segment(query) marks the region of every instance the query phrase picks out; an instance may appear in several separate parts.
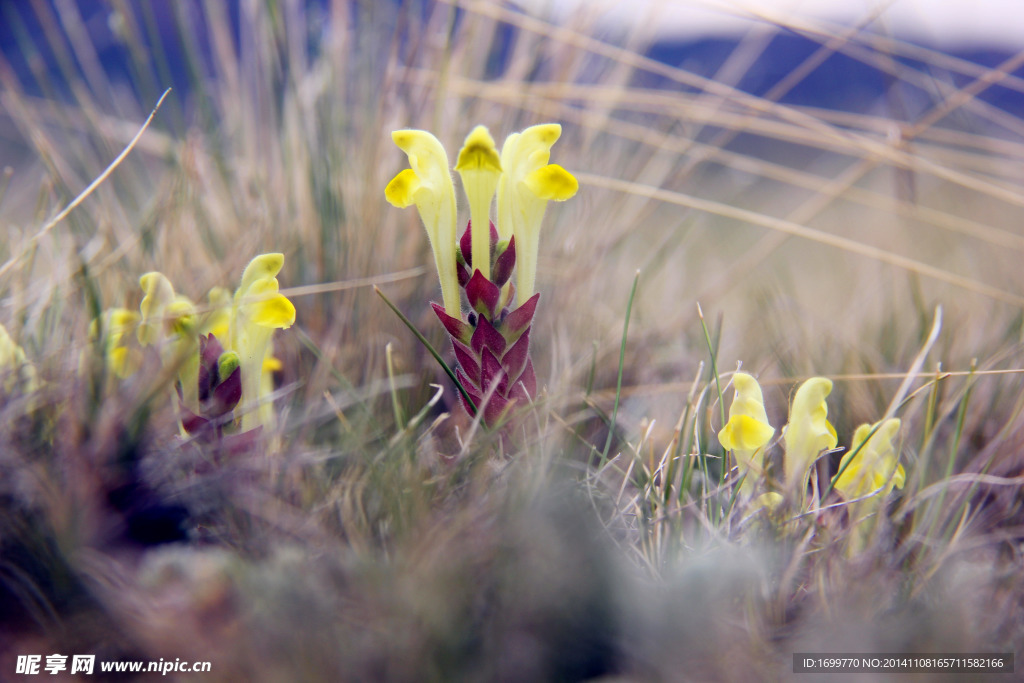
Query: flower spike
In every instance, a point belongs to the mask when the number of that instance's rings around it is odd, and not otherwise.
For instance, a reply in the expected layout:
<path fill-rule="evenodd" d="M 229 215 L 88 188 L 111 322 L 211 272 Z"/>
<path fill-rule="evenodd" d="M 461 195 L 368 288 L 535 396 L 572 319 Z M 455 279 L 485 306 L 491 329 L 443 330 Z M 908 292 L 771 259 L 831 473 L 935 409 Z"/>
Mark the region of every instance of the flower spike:
<path fill-rule="evenodd" d="M 539 296 L 534 291 L 540 225 L 548 200 L 564 201 L 575 194 L 579 185 L 574 177 L 558 165 L 548 163 L 551 147 L 561 134 L 561 126 L 545 123 L 508 136 L 500 155 L 486 126 L 476 126 L 467 136 L 456 163 L 470 207 L 470 220 L 458 243 L 455 236 L 455 200 L 445 152 L 437 138 L 422 130 L 400 130 L 391 134 L 396 144 L 408 155 L 410 168 L 400 172 L 384 190 L 389 203 L 401 208 L 415 203 L 430 237 L 441 282 L 444 305 L 430 304 L 450 336 L 458 367 L 454 373 L 467 411 L 475 416 L 479 410 L 488 426 L 499 423 L 537 394 L 536 374 L 529 355 L 530 331 Z M 490 220 L 491 204 L 497 193 L 497 225 Z M 464 316 L 460 288 L 464 290 L 470 309 Z"/>

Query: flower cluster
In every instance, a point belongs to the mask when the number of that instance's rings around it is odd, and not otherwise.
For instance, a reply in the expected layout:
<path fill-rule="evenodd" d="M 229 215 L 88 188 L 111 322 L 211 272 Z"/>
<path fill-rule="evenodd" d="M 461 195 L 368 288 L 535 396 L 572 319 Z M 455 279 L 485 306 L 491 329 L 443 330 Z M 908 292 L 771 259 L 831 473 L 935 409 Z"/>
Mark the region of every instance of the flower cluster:
<path fill-rule="evenodd" d="M 108 366 L 114 375 L 125 378 L 137 371 L 142 361 L 140 349 L 131 346 L 130 332 L 134 328 L 139 346 L 153 348 L 158 352 L 163 366 L 175 375 L 173 402 L 178 407 L 181 430 L 191 435 L 219 434 L 238 417 L 240 433 L 274 426 L 274 413 L 269 398 L 272 388 L 271 371 L 280 366 L 272 354 L 272 336 L 275 329 L 288 328 L 295 322 L 295 307 L 279 290 L 277 275 L 283 266 L 284 256 L 278 252 L 255 257 L 243 272 L 240 285 L 233 295 L 223 288 L 215 288 L 208 294 L 208 305 L 200 309 L 187 296 L 177 293 L 169 279 L 158 271 L 146 273 L 140 279 L 143 296 L 138 313 L 125 309 L 112 309 L 91 326 L 93 339 L 102 337 Z"/>
<path fill-rule="evenodd" d="M 838 441 L 836 430 L 829 421 L 826 400 L 832 389 L 832 381 L 815 376 L 801 384 L 794 395 L 787 424 L 782 429 L 784 479 L 780 491 L 763 493 L 759 500 L 772 507 L 788 499 L 800 510 L 804 507 L 810 472 L 818 458 L 836 448 Z M 899 419 L 892 418 L 873 425 L 863 424 L 855 431 L 851 448 L 844 457 L 838 474 L 833 481 L 833 487 L 847 501 L 853 502 L 855 517 L 864 518 L 866 512 L 873 512 L 893 488 L 902 488 L 905 476 L 894 442 L 900 427 Z M 767 418 L 761 387 L 751 375 L 737 371 L 732 380 L 735 392 L 727 423 L 717 435 L 722 446 L 733 454 L 741 481 L 740 494 L 749 499 L 759 487 L 764 487 L 764 455 L 775 433 Z"/>
<path fill-rule="evenodd" d="M 398 130 L 391 135 L 396 144 L 408 157 L 410 168 L 401 171 L 385 188 L 387 200 L 400 209 L 415 204 L 428 234 L 441 284 L 443 305 L 431 304 L 450 336 L 458 363 L 457 378 L 466 391 L 462 401 L 471 415 L 480 407 L 488 425 L 500 422 L 517 402 L 527 402 L 536 392 L 536 380 L 529 354 L 529 334 L 539 295 L 534 293 L 538 255 L 540 226 L 549 200 L 562 201 L 574 196 L 579 186 L 575 178 L 559 165 L 549 163 L 550 150 L 562 132 L 558 124 L 542 124 L 509 135 L 499 153 L 486 127 L 478 126 L 471 131 L 457 157 L 455 169 L 460 175 L 470 209 L 470 219 L 461 240 L 457 240 L 457 216 L 455 192 L 446 152 L 436 137 L 423 130 Z M 491 206 L 496 194 L 496 223 L 491 221 Z M 470 310 L 464 314 L 460 289 L 464 292 Z M 515 285 L 510 281 L 515 270 Z"/>

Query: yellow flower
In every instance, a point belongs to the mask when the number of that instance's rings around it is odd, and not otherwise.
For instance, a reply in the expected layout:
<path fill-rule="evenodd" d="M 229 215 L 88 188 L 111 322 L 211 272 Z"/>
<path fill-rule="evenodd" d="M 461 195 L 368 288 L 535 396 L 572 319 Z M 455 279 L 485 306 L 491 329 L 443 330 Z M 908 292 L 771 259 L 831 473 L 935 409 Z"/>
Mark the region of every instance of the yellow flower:
<path fill-rule="evenodd" d="M 878 499 L 884 498 L 894 487 L 902 489 L 905 482 L 905 470 L 899 462 L 898 454 L 893 443 L 901 425 L 899 418 L 891 418 L 875 425 L 863 424 L 856 429 L 850 450 L 843 458 L 840 469 L 845 468 L 835 482 L 835 488 L 840 491 L 847 500 L 851 500 L 863 497 L 876 491 Z"/>
<path fill-rule="evenodd" d="M 108 366 L 117 377 L 124 379 L 135 373 L 141 364 L 140 349 L 127 346 L 126 336 L 138 325 L 140 318 L 139 314 L 128 309 L 120 308 L 115 308 L 106 311 L 103 317 L 103 333 L 105 337 L 104 351 Z M 93 319 L 89 329 L 90 336 L 94 341 L 98 339 L 100 332 L 99 321 Z"/>
<path fill-rule="evenodd" d="M 837 441 L 836 431 L 827 418 L 828 408 L 825 400 L 833 386 L 830 380 L 820 377 L 814 377 L 804 382 L 796 391 L 789 416 L 789 421 L 784 430 L 785 457 L 784 464 L 787 491 L 796 495 L 799 502 L 803 500 L 809 470 L 822 451 L 835 448 Z"/>
<path fill-rule="evenodd" d="M 484 277 L 490 279 L 490 207 L 502 173 L 500 159 L 493 140 L 486 127 L 478 124 L 467 137 L 463 147 L 459 153 L 455 168 L 460 174 L 466 194 L 470 204 L 472 249 L 471 259 L 473 268 L 480 270 Z"/>
<path fill-rule="evenodd" d="M 208 311 L 200 328 L 201 334 L 213 334 L 224 347 L 229 343 L 229 332 L 233 294 L 228 290 L 220 286 L 211 288 L 207 295 L 208 305 Z"/>
<path fill-rule="evenodd" d="M 848 510 L 853 529 L 847 552 L 854 555 L 868 545 L 874 525 L 871 520 L 882 505 L 886 496 L 895 488 L 903 488 L 906 478 L 904 468 L 899 462 L 898 451 L 894 443 L 901 424 L 899 419 L 891 418 L 873 425 L 863 424 L 855 430 L 850 451 L 845 455 L 841 464 L 841 474 L 834 480 L 834 485 L 847 501 L 853 501 Z"/>
<path fill-rule="evenodd" d="M 406 153 L 411 167 L 400 172 L 386 187 L 385 194 L 388 201 L 396 207 L 403 208 L 415 204 L 428 235 L 434 255 L 442 290 L 442 296 L 446 312 L 453 317 L 461 317 L 461 308 L 456 261 L 456 200 L 446 152 L 438 139 L 427 131 L 406 129 L 392 132 L 392 138 L 396 145 Z"/>
<path fill-rule="evenodd" d="M 243 273 L 241 283 L 234 295 L 230 323 L 230 349 L 238 354 L 241 365 L 242 395 L 240 406 L 242 413 L 242 431 L 248 431 L 261 425 L 271 428 L 274 420 L 273 408 L 268 398 L 272 388 L 269 382 L 263 380 L 266 362 L 270 352 L 273 330 L 291 327 L 295 320 L 295 307 L 285 296 L 279 293 L 279 286 L 276 276 L 283 266 L 284 256 L 278 252 L 255 256 Z"/>
<path fill-rule="evenodd" d="M 199 408 L 198 387 L 199 360 L 198 355 L 198 331 L 196 310 L 190 299 L 183 295 L 177 295 L 169 279 L 160 272 L 154 271 L 144 274 L 140 279 L 140 285 L 145 294 L 140 306 L 141 319 L 137 331 L 138 340 L 142 346 L 158 346 L 164 366 L 176 366 L 178 380 L 181 386 L 183 403 L 190 410 L 197 412 Z"/>
<path fill-rule="evenodd" d="M 752 504 L 752 509 L 755 511 L 762 508 L 771 513 L 775 512 L 782 503 L 784 499 L 782 495 L 774 491 L 762 494 L 755 499 Z"/>
<path fill-rule="evenodd" d="M 27 358 L 22 347 L 14 342 L 4 326 L 0 323 L 0 376 L 4 377 L 3 388 L 4 393 L 9 394 L 20 388 L 23 392 L 28 393 L 35 392 L 37 385 L 35 367 Z"/>
<path fill-rule="evenodd" d="M 735 396 L 730 408 L 729 419 L 718 435 L 719 440 L 724 448 L 733 452 L 742 479 L 741 492 L 748 496 L 753 493 L 755 485 L 763 471 L 763 459 L 765 447 L 774 435 L 775 430 L 768 422 L 761 389 L 756 379 L 747 373 L 737 372 L 733 378 Z"/>
<path fill-rule="evenodd" d="M 568 171 L 555 164 L 549 164 L 550 150 L 561 134 L 561 126 L 557 124 L 543 124 L 530 127 L 521 132 L 509 135 L 502 148 L 500 162 L 503 172 L 498 184 L 497 205 L 499 239 L 506 239 L 515 235 L 517 266 L 517 303 L 521 305 L 534 294 L 539 244 L 540 225 L 549 200 L 563 201 L 575 195 L 578 189 L 578 181 Z"/>

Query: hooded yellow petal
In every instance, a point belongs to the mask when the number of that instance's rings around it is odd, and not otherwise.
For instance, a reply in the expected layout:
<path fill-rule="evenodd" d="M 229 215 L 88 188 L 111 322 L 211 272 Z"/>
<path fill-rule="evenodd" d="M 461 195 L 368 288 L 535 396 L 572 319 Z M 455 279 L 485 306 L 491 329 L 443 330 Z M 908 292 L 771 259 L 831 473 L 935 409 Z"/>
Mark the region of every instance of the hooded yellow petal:
<path fill-rule="evenodd" d="M 560 137 L 562 130 L 561 124 L 538 124 L 524 129 L 521 135 L 521 143 L 531 157 L 531 161 L 539 166 L 547 163 L 547 155 L 554 144 Z"/>
<path fill-rule="evenodd" d="M 178 295 L 165 309 L 164 314 L 169 320 L 172 329 L 178 336 L 193 334 L 197 331 L 196 324 L 197 322 L 195 308 L 191 301 L 186 296 Z"/>
<path fill-rule="evenodd" d="M 118 346 L 111 349 L 108 356 L 111 369 L 118 378 L 122 379 L 126 379 L 136 372 L 141 364 L 140 353 L 138 349 L 132 349 L 122 346 Z"/>
<path fill-rule="evenodd" d="M 460 172 L 474 170 L 501 173 L 502 169 L 500 158 L 493 139 L 488 130 L 485 126 L 477 125 L 467 137 L 457 159 L 455 170 Z"/>
<path fill-rule="evenodd" d="M 111 332 L 116 331 L 121 333 L 137 324 L 140 319 L 140 315 L 132 310 L 121 308 L 115 308 L 110 311 L 110 320 L 109 324 Z"/>
<path fill-rule="evenodd" d="M 141 344 L 147 346 L 156 343 L 162 336 L 162 320 L 166 309 L 174 300 L 176 296 L 172 284 L 161 272 L 153 271 L 145 274 L 140 278 L 140 285 L 145 295 L 140 305 L 141 321 L 137 333 L 138 339 Z"/>
<path fill-rule="evenodd" d="M 253 258 L 243 271 L 240 285 L 235 294 L 235 300 L 247 295 L 249 289 L 255 281 L 275 277 L 283 267 L 284 257 L 283 253 L 264 253 Z"/>

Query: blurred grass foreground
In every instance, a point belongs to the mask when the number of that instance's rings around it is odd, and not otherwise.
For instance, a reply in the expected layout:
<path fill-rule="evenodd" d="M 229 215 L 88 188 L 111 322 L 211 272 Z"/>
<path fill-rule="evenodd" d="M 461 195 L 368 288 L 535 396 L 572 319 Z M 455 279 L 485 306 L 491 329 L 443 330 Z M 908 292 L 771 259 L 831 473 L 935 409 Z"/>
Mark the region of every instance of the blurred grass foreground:
<path fill-rule="evenodd" d="M 1024 642 L 1024 276 L 1024 44 L 929 44 L 891 33 L 881 4 L 848 23 L 783 13 L 775 3 L 718 5 L 714 12 L 746 20 L 734 34 L 657 34 L 659 3 L 638 3 L 631 23 L 598 2 L 560 13 L 473 0 L 161 2 L 37 0 L 0 5 L 0 359 L 0 680 L 15 680 L 19 656 L 93 654 L 99 660 L 210 661 L 210 673 L 94 674 L 100 680 L 329 681 L 688 681 L 817 680 L 793 671 L 793 653 L 1019 653 Z M 540 122 L 562 125 L 554 158 L 580 181 L 574 199 L 547 207 L 536 266 L 537 312 L 529 335 L 538 391 L 504 429 L 470 418 L 444 368 L 374 291 L 376 286 L 451 367 L 457 360 L 428 302 L 441 300 L 430 245 L 416 212 L 389 206 L 383 188 L 408 162 L 390 135 L 403 127 L 432 131 L 452 157 L 473 126 L 485 124 L 497 140 Z M 244 316 L 274 323 L 248 358 L 236 332 L 214 352 L 214 332 Z M 178 355 L 150 341 L 184 339 L 185 330 L 211 340 Z M 275 311 L 239 312 L 247 291 Z M 958 673 L 936 673 L 915 680 L 969 680 Z M 217 431 L 198 431 L 182 405 Z M 459 191 L 459 235 L 470 213 Z"/>

